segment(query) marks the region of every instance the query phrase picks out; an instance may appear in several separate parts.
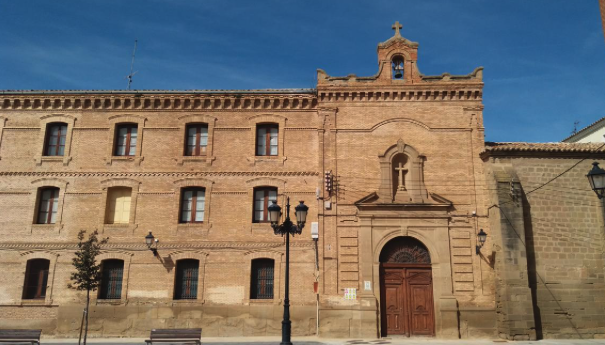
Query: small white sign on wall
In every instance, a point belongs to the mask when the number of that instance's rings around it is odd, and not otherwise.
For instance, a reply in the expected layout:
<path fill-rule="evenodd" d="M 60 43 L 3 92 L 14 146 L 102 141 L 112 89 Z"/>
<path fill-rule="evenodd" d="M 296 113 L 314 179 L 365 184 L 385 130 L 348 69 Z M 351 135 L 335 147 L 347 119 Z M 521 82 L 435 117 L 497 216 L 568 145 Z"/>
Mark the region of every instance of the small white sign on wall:
<path fill-rule="evenodd" d="M 356 288 L 345 288 L 344 291 L 344 299 L 347 300 L 356 300 Z"/>
<path fill-rule="evenodd" d="M 371 291 L 371 281 L 364 281 L 364 289 L 370 291 Z"/>

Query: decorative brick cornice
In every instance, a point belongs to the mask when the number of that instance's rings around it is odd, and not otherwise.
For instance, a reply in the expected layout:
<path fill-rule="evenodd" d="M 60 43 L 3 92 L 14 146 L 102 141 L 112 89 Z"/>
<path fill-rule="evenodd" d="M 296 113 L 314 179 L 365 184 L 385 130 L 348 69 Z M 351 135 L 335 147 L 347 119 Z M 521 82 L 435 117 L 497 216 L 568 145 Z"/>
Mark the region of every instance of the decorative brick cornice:
<path fill-rule="evenodd" d="M 0 95 L 0 110 L 68 110 L 139 111 L 171 111 L 194 110 L 214 111 L 219 110 L 241 111 L 252 110 L 314 110 L 317 105 L 317 99 L 314 94 L 229 94 L 225 95 L 213 94 L 183 95 L 173 94 L 99 94 L 72 95 L 68 94 L 59 95 L 49 94 L 38 95 L 32 94 L 6 94 Z"/>
<path fill-rule="evenodd" d="M 368 90 L 351 90 L 327 89 L 318 91 L 318 97 L 320 102 L 348 102 L 352 103 L 371 102 L 391 102 L 414 101 L 482 101 L 482 91 L 481 87 L 470 87 L 468 88 L 446 89 L 436 89 L 392 90 L 378 90 L 374 91 Z"/>
<path fill-rule="evenodd" d="M 167 251 L 173 249 L 179 250 L 188 249 L 239 249 L 268 248 L 282 247 L 285 244 L 280 239 L 279 241 L 265 242 L 202 242 L 195 243 L 171 242 L 162 242 L 158 250 L 163 251 Z M 39 242 L 33 243 L 27 243 L 0 243 L 0 250 L 69 250 L 77 249 L 77 243 L 43 243 Z M 101 246 L 103 250 L 115 250 L 120 249 L 130 251 L 149 251 L 148 247 L 143 243 L 110 243 Z M 289 246 L 303 248 L 313 248 L 313 242 L 309 240 L 302 241 L 292 240 Z"/>
<path fill-rule="evenodd" d="M 14 176 L 45 177 L 133 177 L 194 177 L 217 176 L 227 176 L 258 177 L 281 176 L 287 177 L 290 176 L 318 176 L 320 172 L 308 171 L 282 171 L 284 172 L 268 171 L 262 172 L 246 171 L 234 172 L 219 171 L 215 172 L 0 172 L 0 176 Z"/>

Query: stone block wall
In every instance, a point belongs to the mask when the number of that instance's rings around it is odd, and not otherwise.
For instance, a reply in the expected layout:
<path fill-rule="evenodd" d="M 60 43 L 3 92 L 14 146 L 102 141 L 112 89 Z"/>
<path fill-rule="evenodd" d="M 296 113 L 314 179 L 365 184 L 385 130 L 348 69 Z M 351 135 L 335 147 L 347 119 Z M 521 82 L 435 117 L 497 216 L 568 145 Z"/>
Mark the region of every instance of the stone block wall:
<path fill-rule="evenodd" d="M 490 163 L 494 178 L 498 183 L 497 196 L 494 200 L 500 207 L 491 216 L 502 242 L 495 247 L 497 254 L 506 266 L 496 269 L 497 280 L 506 291 L 497 297 L 499 318 L 510 326 L 508 330 L 513 337 L 522 334 L 522 328 L 535 333 L 538 338 L 566 338 L 585 339 L 602 338 L 605 333 L 605 289 L 603 249 L 604 240 L 603 205 L 590 188 L 586 176 L 594 158 L 582 156 L 573 157 L 532 157 L 523 157 L 494 158 Z M 519 319 L 516 315 L 529 315 L 533 313 L 533 321 Z M 541 186 L 570 168 L 572 169 L 548 184 Z M 515 327 L 522 327 L 516 331 L 510 331 Z M 512 267 L 527 267 L 520 270 Z M 571 167 L 583 159 L 576 167 Z M 516 287 L 510 282 L 517 282 Z"/>

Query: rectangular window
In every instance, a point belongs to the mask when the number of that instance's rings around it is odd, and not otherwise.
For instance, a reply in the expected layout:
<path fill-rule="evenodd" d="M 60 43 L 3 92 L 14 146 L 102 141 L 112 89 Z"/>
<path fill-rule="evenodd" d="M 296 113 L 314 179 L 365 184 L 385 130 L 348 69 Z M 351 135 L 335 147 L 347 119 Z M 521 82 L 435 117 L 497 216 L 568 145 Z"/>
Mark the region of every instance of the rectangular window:
<path fill-rule="evenodd" d="M 50 261 L 45 259 L 34 259 L 27 262 L 26 272 L 22 298 L 25 299 L 44 299 L 46 295 L 46 290 L 48 281 L 48 277 Z"/>
<path fill-rule="evenodd" d="M 106 260 L 102 262 L 102 277 L 99 292 L 99 299 L 121 299 L 122 287 L 124 263 L 122 260 Z"/>
<path fill-rule="evenodd" d="M 180 223 L 196 223 L 203 222 L 204 220 L 205 194 L 205 190 L 202 188 L 187 188 L 182 190 Z"/>
<path fill-rule="evenodd" d="M 58 207 L 59 192 L 59 188 L 42 188 L 39 193 L 38 214 L 36 224 L 55 224 L 57 215 Z"/>
<path fill-rule="evenodd" d="M 254 207 L 253 222 L 268 222 L 268 207 L 272 201 L 277 201 L 277 188 L 271 187 L 264 187 L 260 188 L 256 188 L 254 191 Z"/>
<path fill-rule="evenodd" d="M 116 138 L 114 154 L 116 156 L 134 156 L 136 152 L 137 140 L 137 130 L 138 128 L 136 124 L 128 124 L 126 125 L 121 125 L 117 126 L 116 133 Z"/>
<path fill-rule="evenodd" d="M 65 144 L 66 140 L 67 126 L 65 123 L 52 123 L 47 125 L 46 132 L 46 137 L 44 153 L 45 156 L 64 156 Z"/>
<path fill-rule="evenodd" d="M 252 260 L 251 279 L 251 299 L 274 299 L 274 260 L 270 259 L 256 259 Z"/>
<path fill-rule="evenodd" d="M 274 124 L 267 125 L 257 125 L 257 145 L 256 156 L 278 156 L 278 125 Z"/>
<path fill-rule="evenodd" d="M 174 299 L 197 299 L 198 276 L 199 264 L 199 260 L 189 259 L 177 261 L 177 266 L 175 282 L 175 290 Z"/>
<path fill-rule="evenodd" d="M 107 196 L 106 217 L 106 224 L 128 224 L 130 221 L 131 195 L 131 188 L 125 187 L 113 187 L 108 190 Z"/>
<path fill-rule="evenodd" d="M 187 126 L 187 133 L 185 153 L 186 156 L 195 156 L 206 155 L 208 140 L 208 126 L 204 124 L 193 124 Z"/>

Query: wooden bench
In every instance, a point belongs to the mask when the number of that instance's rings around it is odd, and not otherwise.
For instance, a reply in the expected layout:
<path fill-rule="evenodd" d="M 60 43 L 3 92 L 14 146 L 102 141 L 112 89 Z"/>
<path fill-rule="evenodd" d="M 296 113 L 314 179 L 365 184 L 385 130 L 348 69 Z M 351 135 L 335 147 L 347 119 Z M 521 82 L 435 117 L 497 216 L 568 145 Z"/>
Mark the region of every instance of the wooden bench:
<path fill-rule="evenodd" d="M 40 344 L 40 339 L 42 330 L 36 330 L 14 329 L 0 329 L 0 343 L 23 343 Z"/>
<path fill-rule="evenodd" d="M 201 344 L 201 335 L 202 331 L 201 327 L 196 329 L 151 329 L 150 339 L 144 341 L 148 344 L 159 343 L 190 343 Z"/>

